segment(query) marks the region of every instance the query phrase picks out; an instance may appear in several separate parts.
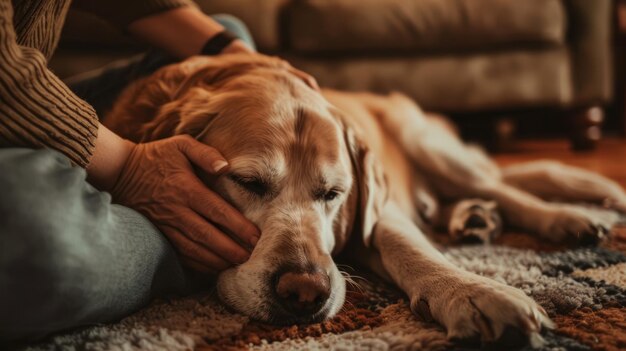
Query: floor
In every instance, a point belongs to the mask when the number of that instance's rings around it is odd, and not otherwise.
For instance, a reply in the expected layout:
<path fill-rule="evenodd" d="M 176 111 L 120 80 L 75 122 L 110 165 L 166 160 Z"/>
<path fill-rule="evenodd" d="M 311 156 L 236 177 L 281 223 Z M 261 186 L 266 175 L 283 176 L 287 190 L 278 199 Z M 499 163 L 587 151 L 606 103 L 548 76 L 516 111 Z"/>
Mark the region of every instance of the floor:
<path fill-rule="evenodd" d="M 626 189 L 626 139 L 613 138 L 602 140 L 600 144 L 596 150 L 589 152 L 572 152 L 569 147 L 569 143 L 565 140 L 543 140 L 519 141 L 516 147 L 517 151 L 513 153 L 509 153 L 497 154 L 492 157 L 501 165 L 504 165 L 540 159 L 555 159 L 571 165 L 600 173 L 618 182 Z"/>
<path fill-rule="evenodd" d="M 359 283 L 348 285 L 347 304 L 333 320 L 302 326 L 276 327 L 254 322 L 227 312 L 217 301 L 214 294 L 192 296 L 187 298 L 158 301 L 119 324 L 101 325 L 50 340 L 33 350 L 98 348 L 104 349 L 141 347 L 147 349 L 187 350 L 191 348 L 202 350 L 244 349 L 251 345 L 258 349 L 281 351 L 296 349 L 326 349 L 332 346 L 344 349 L 402 348 L 428 350 L 451 348 L 442 329 L 434 324 L 425 324 L 412 316 L 407 303 L 398 292 L 368 273 L 351 271 Z M 626 253 L 626 229 L 602 243 L 602 250 L 567 251 L 536 236 L 510 232 L 500 237 L 496 244 L 522 249 L 514 250 L 492 246 L 466 246 L 447 250 L 447 256 L 459 267 L 524 289 L 547 310 L 557 324 L 556 332 L 545 335 L 550 349 L 577 350 L 626 350 L 626 307 L 626 280 L 626 257 L 613 252 Z M 519 152 L 496 155 L 495 159 L 502 165 L 544 158 L 558 159 L 569 164 L 599 172 L 619 181 L 626 188 L 626 140 L 604 140 L 596 151 L 589 153 L 572 153 L 565 141 L 532 141 L 519 143 Z"/>

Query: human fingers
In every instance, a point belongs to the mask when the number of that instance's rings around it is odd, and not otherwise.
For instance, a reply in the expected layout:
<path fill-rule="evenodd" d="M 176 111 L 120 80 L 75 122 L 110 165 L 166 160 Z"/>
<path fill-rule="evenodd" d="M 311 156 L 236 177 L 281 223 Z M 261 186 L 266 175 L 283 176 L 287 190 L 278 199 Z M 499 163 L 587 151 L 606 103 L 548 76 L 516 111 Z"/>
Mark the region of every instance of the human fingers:
<path fill-rule="evenodd" d="M 191 163 L 199 167 L 206 172 L 210 174 L 219 174 L 224 172 L 229 165 L 227 161 L 218 150 L 196 140 L 189 136 L 177 136 L 176 141 L 179 149 L 188 159 Z"/>
<path fill-rule="evenodd" d="M 217 271 L 193 259 L 189 257 L 183 256 L 181 254 L 180 259 L 185 266 L 199 272 L 210 275 L 213 275 L 217 273 Z"/>
<path fill-rule="evenodd" d="M 221 271 L 233 265 L 231 264 L 207 248 L 197 243 L 185 236 L 177 229 L 171 227 L 161 228 L 161 229 L 170 240 L 172 244 L 182 256 L 190 258 L 207 268 L 216 271 Z"/>
<path fill-rule="evenodd" d="M 255 246 L 259 239 L 261 234 L 256 226 L 246 218 L 235 208 L 217 194 L 209 189 L 205 188 L 198 179 L 198 183 L 190 182 L 189 185 L 192 190 L 190 192 L 190 208 L 212 222 L 227 230 L 245 243 Z"/>
<path fill-rule="evenodd" d="M 220 230 L 199 215 L 189 209 L 180 214 L 180 221 L 179 226 L 181 233 L 190 239 L 208 249 L 230 263 L 235 264 L 241 264 L 249 259 L 249 252 Z"/>

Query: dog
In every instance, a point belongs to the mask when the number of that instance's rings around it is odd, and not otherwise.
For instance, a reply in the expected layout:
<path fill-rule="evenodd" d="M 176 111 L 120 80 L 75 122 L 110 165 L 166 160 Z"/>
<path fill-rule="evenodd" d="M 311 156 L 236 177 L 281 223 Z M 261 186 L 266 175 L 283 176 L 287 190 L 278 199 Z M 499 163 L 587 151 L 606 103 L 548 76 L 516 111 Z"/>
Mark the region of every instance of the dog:
<path fill-rule="evenodd" d="M 626 211 L 626 194 L 617 183 L 593 173 L 551 161 L 539 161 L 500 169 L 479 148 L 464 144 L 443 119 L 426 115 L 411 99 L 395 92 L 386 96 L 364 93 L 349 93 L 330 90 L 316 91 L 290 72 L 288 64 L 277 58 L 246 54 L 193 58 L 163 68 L 126 88 L 105 120 L 105 125 L 120 135 L 136 142 L 145 142 L 185 133 L 220 150 L 232 167 L 209 185 L 259 227 L 263 234 L 247 262 L 219 273 L 217 281 L 218 296 L 226 305 L 257 320 L 281 324 L 318 322 L 334 316 L 343 305 L 346 288 L 345 282 L 332 257 L 342 252 L 398 285 L 409 297 L 411 310 L 422 318 L 443 324 L 450 339 L 477 339 L 487 343 L 498 341 L 511 329 L 539 344 L 541 329 L 554 326 L 544 310 L 520 290 L 463 270 L 451 264 L 425 236 L 432 226 L 443 225 L 459 240 L 490 242 L 500 231 L 503 224 L 520 228 L 551 241 L 577 240 L 595 242 L 608 232 L 618 216 L 610 211 L 589 211 L 571 204 L 555 203 L 546 200 L 602 203 L 622 212 Z"/>

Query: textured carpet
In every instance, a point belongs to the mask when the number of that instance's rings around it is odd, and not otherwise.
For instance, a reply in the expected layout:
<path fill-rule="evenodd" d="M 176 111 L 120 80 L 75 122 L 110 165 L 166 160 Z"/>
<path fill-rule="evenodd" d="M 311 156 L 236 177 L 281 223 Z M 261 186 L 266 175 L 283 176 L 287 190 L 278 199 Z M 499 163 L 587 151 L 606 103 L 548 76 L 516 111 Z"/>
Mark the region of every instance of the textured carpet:
<path fill-rule="evenodd" d="M 402 293 L 363 270 L 354 271 L 342 266 L 357 284 L 350 284 L 347 301 L 341 313 L 330 321 L 306 326 L 274 327 L 251 321 L 244 316 L 229 312 L 210 294 L 168 301 L 160 301 L 116 324 L 97 326 L 72 333 L 56 336 L 37 346 L 31 346 L 30 350 L 309 350 L 323 349 L 344 350 L 471 350 L 447 341 L 443 330 L 435 324 L 421 322 L 411 314 Z M 557 329 L 543 334 L 547 342 L 543 350 L 626 350 L 626 233 L 626 228 L 619 228 L 597 248 L 567 248 L 550 245 L 523 234 L 506 234 L 491 246 L 448 247 L 445 251 L 446 256 L 457 265 L 466 269 L 520 288 L 542 305 L 557 324 Z M 445 237 L 437 237 L 437 241 L 445 244 Z"/>

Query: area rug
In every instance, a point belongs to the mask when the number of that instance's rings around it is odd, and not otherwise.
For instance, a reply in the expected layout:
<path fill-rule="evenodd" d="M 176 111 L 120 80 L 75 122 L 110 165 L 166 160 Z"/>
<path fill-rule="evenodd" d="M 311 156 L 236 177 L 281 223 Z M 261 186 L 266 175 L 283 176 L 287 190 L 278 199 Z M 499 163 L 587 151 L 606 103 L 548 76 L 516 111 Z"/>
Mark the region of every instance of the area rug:
<path fill-rule="evenodd" d="M 263 350 L 473 350 L 468 347 L 451 343 L 446 339 L 444 330 L 437 325 L 420 321 L 410 313 L 405 295 L 365 270 L 356 267 L 340 266 L 350 280 L 346 304 L 340 313 L 330 321 L 311 325 L 276 327 L 252 321 L 223 307 L 213 293 L 166 301 L 157 301 L 147 308 L 115 324 L 96 326 L 72 333 L 55 336 L 38 345 L 26 349 L 33 350 Z M 468 270 L 520 288 L 545 308 L 557 325 L 557 329 L 543 333 L 546 343 L 541 350 L 626 350 L 626 228 L 618 228 L 597 248 L 567 248 L 551 245 L 524 234 L 507 233 L 491 246 L 473 246 L 445 247 L 445 255 L 455 264 Z M 445 242 L 445 238 L 439 236 L 438 241 Z"/>

